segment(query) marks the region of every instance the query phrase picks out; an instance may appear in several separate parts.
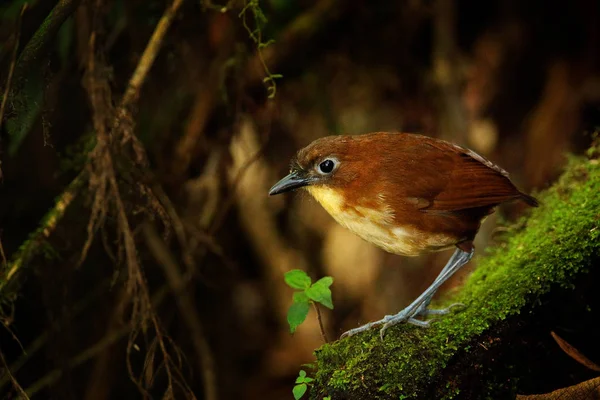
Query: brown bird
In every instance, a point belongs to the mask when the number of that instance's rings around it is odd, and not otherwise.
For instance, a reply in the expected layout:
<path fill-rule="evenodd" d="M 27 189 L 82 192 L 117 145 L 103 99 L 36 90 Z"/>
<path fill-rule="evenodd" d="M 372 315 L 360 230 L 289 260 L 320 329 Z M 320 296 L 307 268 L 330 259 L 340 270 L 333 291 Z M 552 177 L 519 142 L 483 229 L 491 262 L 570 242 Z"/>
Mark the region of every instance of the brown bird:
<path fill-rule="evenodd" d="M 268 195 L 274 195 L 304 187 L 336 221 L 365 240 L 391 253 L 408 256 L 415 256 L 427 251 L 438 251 L 456 246 L 456 250 L 436 279 L 416 300 L 399 313 L 348 331 L 341 336 L 352 335 L 378 325 L 383 325 L 380 331 L 382 337 L 387 328 L 401 322 L 406 322 L 426 327 L 431 322 L 415 318 L 421 316 L 447 314 L 454 304 L 446 309 L 432 310 L 428 306 L 437 289 L 451 276 L 471 259 L 474 251 L 473 240 L 484 218 L 494 211 L 494 207 L 506 201 L 521 200 L 531 206 L 539 205 L 536 199 L 519 191 L 509 179 L 507 172 L 473 151 L 439 139 L 413 134 L 379 132 L 353 136 L 331 136 L 318 139 L 299 151 L 292 161 L 290 173 L 271 188 Z"/>

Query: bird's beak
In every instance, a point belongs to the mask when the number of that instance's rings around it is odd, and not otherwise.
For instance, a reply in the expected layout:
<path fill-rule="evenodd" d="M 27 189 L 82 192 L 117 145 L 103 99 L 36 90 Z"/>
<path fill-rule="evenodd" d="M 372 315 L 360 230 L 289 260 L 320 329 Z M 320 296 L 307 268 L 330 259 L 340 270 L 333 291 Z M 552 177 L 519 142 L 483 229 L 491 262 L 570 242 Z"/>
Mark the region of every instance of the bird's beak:
<path fill-rule="evenodd" d="M 303 176 L 297 171 L 293 171 L 274 185 L 269 191 L 269 195 L 271 196 L 283 193 L 297 189 L 308 185 L 311 183 L 311 179 L 307 177 Z"/>

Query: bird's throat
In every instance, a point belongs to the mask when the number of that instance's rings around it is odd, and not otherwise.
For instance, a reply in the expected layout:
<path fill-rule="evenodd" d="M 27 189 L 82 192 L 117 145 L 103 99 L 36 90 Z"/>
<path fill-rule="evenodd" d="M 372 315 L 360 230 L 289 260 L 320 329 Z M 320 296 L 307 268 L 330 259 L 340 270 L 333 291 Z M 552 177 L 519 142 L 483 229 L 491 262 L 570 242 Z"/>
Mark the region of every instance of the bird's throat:
<path fill-rule="evenodd" d="M 335 189 L 322 186 L 307 186 L 306 188 L 309 193 L 320 203 L 327 212 L 335 218 L 344 211 L 345 207 L 345 200 L 343 195 L 340 191 Z"/>

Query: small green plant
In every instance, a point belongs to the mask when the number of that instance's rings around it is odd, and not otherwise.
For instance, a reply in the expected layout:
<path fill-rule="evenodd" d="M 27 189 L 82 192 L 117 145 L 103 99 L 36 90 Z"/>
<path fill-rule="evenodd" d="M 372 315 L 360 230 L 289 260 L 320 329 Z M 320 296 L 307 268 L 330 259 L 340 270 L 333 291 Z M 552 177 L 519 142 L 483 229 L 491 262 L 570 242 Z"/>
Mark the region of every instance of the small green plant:
<path fill-rule="evenodd" d="M 299 375 L 296 379 L 295 383 L 296 383 L 292 391 L 295 400 L 301 399 L 307 390 L 308 386 L 313 380 L 312 378 L 308 377 L 304 370 L 300 370 Z"/>
<path fill-rule="evenodd" d="M 285 273 L 284 277 L 286 284 L 292 288 L 299 290 L 293 293 L 293 302 L 288 311 L 287 318 L 290 328 L 290 332 L 294 333 L 299 325 L 306 319 L 311 303 L 316 311 L 323 337 L 326 341 L 325 333 L 323 328 L 319 309 L 315 303 L 319 303 L 328 308 L 333 309 L 332 297 L 330 287 L 333 282 L 333 278 L 328 276 L 324 277 L 313 283 L 310 277 L 302 270 L 295 269 Z"/>

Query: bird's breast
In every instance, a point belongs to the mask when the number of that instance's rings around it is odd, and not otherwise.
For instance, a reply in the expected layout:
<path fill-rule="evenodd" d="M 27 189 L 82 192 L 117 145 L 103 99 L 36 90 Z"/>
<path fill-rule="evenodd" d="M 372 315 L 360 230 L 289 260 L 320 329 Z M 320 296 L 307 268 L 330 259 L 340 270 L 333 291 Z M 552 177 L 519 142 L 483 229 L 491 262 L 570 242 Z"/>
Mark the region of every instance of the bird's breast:
<path fill-rule="evenodd" d="M 386 206 L 383 198 L 378 199 L 377 207 L 368 207 L 358 204 L 349 204 L 344 195 L 339 189 L 329 188 L 321 186 L 310 186 L 306 187 L 309 192 L 338 223 L 352 231 L 365 240 L 391 253 L 409 256 L 415 256 L 426 250 L 441 250 L 454 245 L 455 240 L 444 235 L 425 233 L 413 226 L 404 225 L 396 221 L 393 210 L 388 206 Z"/>

